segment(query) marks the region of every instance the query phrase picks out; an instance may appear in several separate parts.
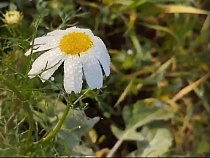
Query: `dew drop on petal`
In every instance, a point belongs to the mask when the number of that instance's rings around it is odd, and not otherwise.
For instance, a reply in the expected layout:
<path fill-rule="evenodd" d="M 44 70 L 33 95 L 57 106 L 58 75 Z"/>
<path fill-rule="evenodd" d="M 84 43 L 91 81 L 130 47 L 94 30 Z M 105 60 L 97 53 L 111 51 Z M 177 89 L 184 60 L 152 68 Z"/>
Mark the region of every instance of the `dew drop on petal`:
<path fill-rule="evenodd" d="M 52 80 L 50 81 L 54 81 L 54 77 L 49 78 Z"/>

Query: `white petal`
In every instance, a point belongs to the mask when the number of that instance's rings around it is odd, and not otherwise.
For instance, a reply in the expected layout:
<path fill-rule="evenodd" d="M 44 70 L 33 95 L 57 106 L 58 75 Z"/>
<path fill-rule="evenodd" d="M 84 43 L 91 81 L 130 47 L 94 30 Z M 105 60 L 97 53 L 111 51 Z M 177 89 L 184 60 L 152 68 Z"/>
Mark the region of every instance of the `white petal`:
<path fill-rule="evenodd" d="M 91 89 L 97 88 L 101 88 L 102 87 L 103 79 L 101 67 L 98 60 L 97 59 L 94 55 L 95 54 L 91 51 L 88 52 L 80 54 L 80 58 L 83 65 L 83 69 L 87 83 Z"/>
<path fill-rule="evenodd" d="M 31 53 L 35 53 L 40 51 L 44 51 L 52 49 L 58 47 L 60 40 L 62 37 L 62 35 L 60 34 L 55 37 L 53 36 L 46 36 L 35 38 L 34 43 L 33 50 L 32 52 L 32 48 L 28 50 L 25 54 L 27 56 L 31 54 Z"/>
<path fill-rule="evenodd" d="M 44 44 L 50 42 L 51 39 L 53 38 L 57 38 L 59 35 L 59 37 L 63 35 L 64 33 L 65 35 L 65 31 L 63 30 L 56 30 L 52 31 L 41 37 L 38 37 L 34 39 L 34 45 Z M 32 45 L 32 42 L 31 43 Z"/>
<path fill-rule="evenodd" d="M 67 33 L 76 32 L 84 33 L 90 36 L 91 37 L 93 37 L 94 36 L 91 30 L 89 29 L 85 29 L 74 27 L 72 27 L 65 30 L 69 32 Z"/>
<path fill-rule="evenodd" d="M 33 50 L 31 50 L 32 48 L 28 50 L 25 54 L 27 56 L 31 54 L 31 53 L 35 53 L 40 51 L 44 51 L 52 49 L 58 47 L 58 40 L 51 39 L 53 40 L 49 42 L 49 43 L 41 45 L 34 45 Z"/>
<path fill-rule="evenodd" d="M 33 52 L 32 48 L 30 48 L 25 54 L 25 56 L 28 56 L 32 54 Z M 38 46 L 34 46 L 33 49 L 38 49 Z"/>
<path fill-rule="evenodd" d="M 48 43 L 53 41 L 57 41 L 55 40 L 61 37 L 66 33 L 65 30 L 54 30 L 54 31 L 47 33 L 48 34 L 41 37 L 38 37 L 34 39 L 34 45 L 40 45 Z M 32 46 L 33 41 L 30 43 Z"/>
<path fill-rule="evenodd" d="M 47 70 L 42 73 L 41 76 L 42 82 L 44 82 L 44 81 L 49 79 L 52 75 L 59 67 L 63 62 L 63 60 L 62 58 L 59 62 L 58 60 L 58 64 L 57 62 L 53 67 L 53 65 Z"/>
<path fill-rule="evenodd" d="M 75 93 L 79 93 L 81 90 L 83 81 L 82 78 L 82 64 L 80 60 L 79 56 L 75 55 L 71 56 L 69 55 L 64 62 L 64 88 L 67 93 L 71 93 L 73 90 Z"/>
<path fill-rule="evenodd" d="M 110 72 L 110 57 L 108 53 L 107 49 L 104 43 L 99 37 L 95 36 L 92 38 L 94 42 L 93 42 L 94 44 L 94 48 L 97 58 L 101 64 L 105 73 L 106 76 L 109 76 Z"/>
<path fill-rule="evenodd" d="M 62 34 L 66 31 L 62 30 L 56 30 L 52 31 L 48 33 L 47 32 L 47 36 L 53 36 L 64 35 Z"/>
<path fill-rule="evenodd" d="M 66 29 L 64 30 L 68 31 L 73 31 L 77 28 L 74 26 Z"/>
<path fill-rule="evenodd" d="M 41 36 L 43 37 L 38 37 L 34 39 L 34 45 L 38 45 L 47 43 L 48 41 L 49 43 L 49 37 L 45 36 Z M 33 42 L 32 40 L 31 45 Z"/>
<path fill-rule="evenodd" d="M 61 64 L 59 62 L 63 63 L 61 62 L 64 60 L 65 56 L 66 55 L 62 53 L 58 50 L 60 49 L 55 49 L 48 51 L 43 54 L 36 59 L 32 65 L 32 67 L 28 74 L 30 78 L 32 78 L 36 76 L 38 74 L 45 70 L 45 71 L 49 71 L 51 67 L 56 66 L 57 69 L 56 63 L 57 64 Z M 55 68 L 52 70 L 54 73 L 55 69 Z M 47 70 L 48 68 L 49 70 Z M 51 74 L 51 71 L 50 72 Z"/>
<path fill-rule="evenodd" d="M 50 42 L 46 44 L 35 46 L 37 48 L 33 49 L 33 52 L 31 53 L 36 53 L 36 52 L 49 50 L 54 48 L 58 47 L 58 43 L 57 45 L 56 41 L 51 41 L 53 42 Z"/>

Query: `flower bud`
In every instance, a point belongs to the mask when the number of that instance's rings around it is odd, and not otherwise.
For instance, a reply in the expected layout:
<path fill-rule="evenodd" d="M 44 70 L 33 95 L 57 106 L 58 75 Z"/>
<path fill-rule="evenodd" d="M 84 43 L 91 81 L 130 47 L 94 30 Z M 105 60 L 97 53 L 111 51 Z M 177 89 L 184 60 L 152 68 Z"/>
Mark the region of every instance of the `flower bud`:
<path fill-rule="evenodd" d="M 5 24 L 10 25 L 15 25 L 20 23 L 22 19 L 23 16 L 22 15 L 19 11 L 7 11 L 6 14 L 2 15 L 4 16 L 3 22 L 4 21 Z"/>

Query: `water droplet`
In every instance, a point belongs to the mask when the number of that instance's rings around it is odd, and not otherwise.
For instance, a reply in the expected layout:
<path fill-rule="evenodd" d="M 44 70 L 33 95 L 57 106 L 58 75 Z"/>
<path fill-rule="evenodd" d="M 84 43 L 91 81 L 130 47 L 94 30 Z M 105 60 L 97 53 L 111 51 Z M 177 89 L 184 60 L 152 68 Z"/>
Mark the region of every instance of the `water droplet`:
<path fill-rule="evenodd" d="M 131 55 L 132 53 L 133 55 L 133 50 L 129 49 L 128 51 L 127 49 L 127 54 Z"/>
<path fill-rule="evenodd" d="M 54 77 L 49 78 L 52 80 L 50 81 L 54 81 Z"/>

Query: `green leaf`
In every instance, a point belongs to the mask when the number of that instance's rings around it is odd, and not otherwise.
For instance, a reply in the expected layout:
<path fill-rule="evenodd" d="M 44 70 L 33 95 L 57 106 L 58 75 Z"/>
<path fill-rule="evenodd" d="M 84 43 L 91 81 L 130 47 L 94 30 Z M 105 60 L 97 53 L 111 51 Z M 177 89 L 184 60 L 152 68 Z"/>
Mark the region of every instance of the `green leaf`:
<path fill-rule="evenodd" d="M 79 146 L 81 141 L 81 137 L 85 134 L 98 122 L 100 118 L 99 117 L 89 118 L 85 115 L 84 111 L 80 110 L 78 110 L 70 109 L 69 113 L 63 125 L 58 134 L 59 137 L 63 140 L 62 143 L 65 144 L 65 154 L 69 154 L 74 151 L 74 153 L 79 151 L 81 152 L 76 154 L 82 154 L 82 150 L 77 150 L 82 146 Z M 61 102 L 58 107 L 59 115 L 62 114 L 65 107 Z M 84 150 L 88 151 L 87 149 Z M 56 123 L 55 121 L 54 123 Z"/>
<path fill-rule="evenodd" d="M 126 107 L 123 111 L 123 115 L 124 121 L 125 119 L 127 123 L 127 127 L 132 126 L 138 127 L 153 121 L 156 120 L 168 120 L 168 119 L 173 117 L 174 113 L 174 110 L 170 107 L 169 107 L 164 103 L 162 102 L 163 105 L 161 106 L 156 106 L 152 105 L 148 106 L 147 105 L 145 101 L 138 101 L 132 106 L 134 107 Z M 130 114 L 127 113 L 130 112 Z"/>
<path fill-rule="evenodd" d="M 168 129 L 164 128 L 159 128 L 156 133 L 154 137 L 149 143 L 148 147 L 144 149 L 143 153 L 140 155 L 144 157 L 147 156 L 152 156 L 150 157 L 157 156 L 161 156 L 168 151 L 169 147 L 171 147 L 172 143 L 172 138 L 170 133 Z"/>
<path fill-rule="evenodd" d="M 140 141 L 144 140 L 144 138 L 140 133 L 133 131 L 130 132 L 131 135 L 129 135 L 129 140 L 136 141 Z M 124 132 L 125 131 L 121 130 L 115 126 L 111 125 L 111 129 L 112 131 L 119 140 L 122 136 L 123 136 Z"/>
<path fill-rule="evenodd" d="M 142 133 L 145 133 L 145 138 L 144 142 L 137 142 L 137 150 L 136 150 L 129 155 L 129 156 L 142 157 L 153 157 L 162 156 L 168 151 L 172 144 L 172 137 L 169 130 L 166 128 L 160 128 L 154 129 L 146 127 L 142 130 Z"/>
<path fill-rule="evenodd" d="M 148 148 L 149 144 L 150 143 L 155 144 L 156 142 L 155 138 L 153 142 L 152 141 L 147 141 L 146 136 L 142 133 L 138 132 L 138 129 L 144 125 L 145 125 L 152 122 L 162 120 L 167 120 L 173 117 L 175 112 L 172 108 L 168 106 L 163 102 L 162 101 L 162 105 L 154 106 L 157 104 L 153 104 L 149 106 L 147 106 L 146 101 L 138 101 L 132 106 L 126 106 L 123 110 L 123 118 L 125 122 L 125 126 L 126 126 L 124 131 L 119 130 L 116 126 L 111 126 L 111 129 L 114 135 L 119 138 L 118 142 L 115 145 L 110 151 L 107 157 L 112 156 L 116 151 L 119 147 L 123 141 L 127 140 L 132 141 L 144 142 L 146 140 L 148 145 L 144 145 L 147 150 L 145 150 L 145 155 L 152 150 L 154 149 L 152 148 Z M 160 152 L 157 148 L 157 154 L 161 154 L 165 152 L 165 150 Z M 161 133 L 158 133 L 157 137 L 160 137 Z"/>

